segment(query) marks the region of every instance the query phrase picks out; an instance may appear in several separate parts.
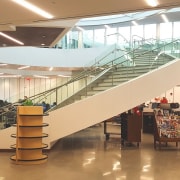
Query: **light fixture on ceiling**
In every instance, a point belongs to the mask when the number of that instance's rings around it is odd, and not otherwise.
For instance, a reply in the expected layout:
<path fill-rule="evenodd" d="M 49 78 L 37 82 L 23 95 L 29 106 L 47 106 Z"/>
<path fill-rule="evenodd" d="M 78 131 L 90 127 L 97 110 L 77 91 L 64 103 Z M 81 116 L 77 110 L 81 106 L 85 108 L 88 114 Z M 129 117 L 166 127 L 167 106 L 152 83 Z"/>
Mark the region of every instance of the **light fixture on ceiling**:
<path fill-rule="evenodd" d="M 132 21 L 132 23 L 133 25 L 138 26 L 138 23 L 136 21 Z"/>
<path fill-rule="evenodd" d="M 76 26 L 77 29 L 81 31 L 85 31 L 84 30 L 82 27 Z"/>
<path fill-rule="evenodd" d="M 147 4 L 152 7 L 155 7 L 159 5 L 159 2 L 156 0 L 146 0 Z"/>
<path fill-rule="evenodd" d="M 166 12 L 167 10 L 168 9 L 164 9 L 160 10 L 157 14 L 162 14 Z"/>
<path fill-rule="evenodd" d="M 107 29 L 108 29 L 112 28 L 108 25 L 105 25 L 103 26 Z"/>
<path fill-rule="evenodd" d="M 48 19 L 52 19 L 54 16 L 38 7 L 24 0 L 10 0 L 20 5 L 21 6 L 22 6 L 35 13 L 43 17 Z"/>
<path fill-rule="evenodd" d="M 165 23 L 168 23 L 169 21 L 166 15 L 165 14 L 161 14 L 161 16 Z"/>
<path fill-rule="evenodd" d="M 6 66 L 8 64 L 3 63 L 0 63 L 0 66 Z"/>
<path fill-rule="evenodd" d="M 34 75 L 33 74 L 34 77 L 41 78 L 46 78 L 44 79 L 50 78 L 46 76 Z"/>
<path fill-rule="evenodd" d="M 52 71 L 53 69 L 53 67 L 51 67 L 50 66 L 49 71 Z"/>
<path fill-rule="evenodd" d="M 16 78 L 21 77 L 21 75 L 0 75 L 0 78 Z"/>
<path fill-rule="evenodd" d="M 18 44 L 23 45 L 24 45 L 24 43 L 8 35 L 4 33 L 0 32 L 0 35 Z"/>
<path fill-rule="evenodd" d="M 72 77 L 69 75 L 57 75 L 60 77 Z"/>
<path fill-rule="evenodd" d="M 17 68 L 20 70 L 29 68 L 31 66 L 23 66 L 21 67 Z"/>

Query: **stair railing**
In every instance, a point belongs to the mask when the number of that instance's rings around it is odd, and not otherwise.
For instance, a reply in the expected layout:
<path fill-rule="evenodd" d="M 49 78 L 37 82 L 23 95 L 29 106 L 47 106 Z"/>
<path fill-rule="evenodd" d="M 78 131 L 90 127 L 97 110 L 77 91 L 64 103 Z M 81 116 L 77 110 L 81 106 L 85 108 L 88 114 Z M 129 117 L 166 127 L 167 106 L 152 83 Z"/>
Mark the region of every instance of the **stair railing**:
<path fill-rule="evenodd" d="M 94 78 L 91 77 L 93 76 L 96 78 L 100 74 L 104 72 L 105 70 L 110 69 L 115 71 L 118 67 L 123 66 L 135 66 L 134 62 L 136 58 L 140 56 L 141 55 L 134 55 L 134 57 L 132 57 L 132 51 L 125 51 L 125 50 L 120 49 L 116 46 L 114 46 L 111 50 L 106 53 L 98 59 L 99 58 L 96 59 L 94 64 L 89 67 L 85 67 L 84 70 L 77 75 L 72 78 L 65 83 L 56 87 L 30 97 L 33 101 L 36 104 L 40 103 L 43 99 L 49 97 L 47 96 L 52 96 L 52 94 L 57 94 L 53 96 L 55 96 L 55 100 L 57 104 L 76 93 L 79 90 L 74 90 L 70 93 L 68 93 L 68 87 L 76 86 L 75 85 L 76 81 L 81 81 L 84 79 L 85 82 L 83 87 L 82 85 L 80 88 L 81 90 L 85 85 L 86 89 L 86 95 L 87 95 L 87 87 L 91 85 L 90 84 L 94 82 Z M 159 53 L 163 49 L 165 51 L 172 46 L 169 44 L 173 44 L 177 46 L 177 42 L 180 42 L 177 40 L 170 43 L 166 44 L 166 49 L 165 46 L 164 46 L 152 49 L 149 51 L 148 50 L 144 52 L 144 54 L 148 54 L 149 53 L 149 59 L 151 55 L 150 52 L 154 51 L 155 52 Z M 67 96 L 63 99 L 59 100 L 58 98 L 61 90 L 59 90 L 63 88 L 66 87 L 68 96 Z M 114 79 L 112 75 L 112 84 L 114 84 Z M 128 69 L 127 71 L 127 77 L 129 76 Z M 137 49 L 141 48 L 137 48 L 133 51 L 134 53 Z M 178 51 L 179 45 L 178 43 L 178 48 L 176 48 Z M 153 67 L 149 68 L 152 69 L 152 68 Z M 101 76 L 98 77 L 101 78 Z M 177 56 L 177 51 L 176 54 Z"/>

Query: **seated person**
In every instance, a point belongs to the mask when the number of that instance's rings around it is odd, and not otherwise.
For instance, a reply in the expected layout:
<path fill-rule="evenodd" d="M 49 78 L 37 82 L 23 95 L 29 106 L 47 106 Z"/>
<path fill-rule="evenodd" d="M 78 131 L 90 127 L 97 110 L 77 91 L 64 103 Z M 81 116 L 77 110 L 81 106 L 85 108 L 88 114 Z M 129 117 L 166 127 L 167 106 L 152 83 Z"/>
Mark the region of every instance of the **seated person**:
<path fill-rule="evenodd" d="M 166 97 L 163 97 L 160 102 L 161 103 L 165 103 L 163 104 L 168 103 L 168 101 Z"/>

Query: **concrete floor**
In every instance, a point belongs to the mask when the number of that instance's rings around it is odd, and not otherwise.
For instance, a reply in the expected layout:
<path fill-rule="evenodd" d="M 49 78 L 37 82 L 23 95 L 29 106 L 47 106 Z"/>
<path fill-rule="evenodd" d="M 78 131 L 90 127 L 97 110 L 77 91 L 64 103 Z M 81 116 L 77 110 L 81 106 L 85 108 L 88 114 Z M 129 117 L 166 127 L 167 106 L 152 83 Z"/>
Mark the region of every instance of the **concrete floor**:
<path fill-rule="evenodd" d="M 0 180 L 162 180 L 179 180 L 180 176 L 180 147 L 177 148 L 174 143 L 168 145 L 168 147 L 162 147 L 162 150 L 154 150 L 153 141 L 153 136 L 150 134 L 142 134 L 142 141 L 139 148 L 134 144 L 130 145 L 128 144 L 122 147 L 120 141 L 120 136 L 110 136 L 110 138 L 107 142 L 103 133 L 103 125 L 99 126 L 91 127 L 71 135 L 60 140 L 52 149 L 48 154 L 48 160 L 46 163 L 38 165 L 16 165 L 10 162 L 10 156 L 14 153 L 10 152 L 0 152 Z M 119 127 L 117 126 L 112 130 L 119 132 Z"/>

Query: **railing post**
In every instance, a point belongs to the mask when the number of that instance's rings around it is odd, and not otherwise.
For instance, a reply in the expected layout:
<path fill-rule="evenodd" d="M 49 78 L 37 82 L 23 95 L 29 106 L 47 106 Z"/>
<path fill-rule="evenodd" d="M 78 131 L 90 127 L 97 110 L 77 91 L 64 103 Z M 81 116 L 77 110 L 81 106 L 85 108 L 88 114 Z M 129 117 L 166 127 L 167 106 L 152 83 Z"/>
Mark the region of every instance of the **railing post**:
<path fill-rule="evenodd" d="M 56 94 L 55 92 L 56 96 L 55 98 L 56 100 L 56 104 L 58 104 L 58 96 L 57 87 L 56 89 Z"/>
<path fill-rule="evenodd" d="M 85 93 L 87 98 L 87 74 L 85 77 L 85 88 L 86 86 L 85 90 L 86 92 Z"/>

